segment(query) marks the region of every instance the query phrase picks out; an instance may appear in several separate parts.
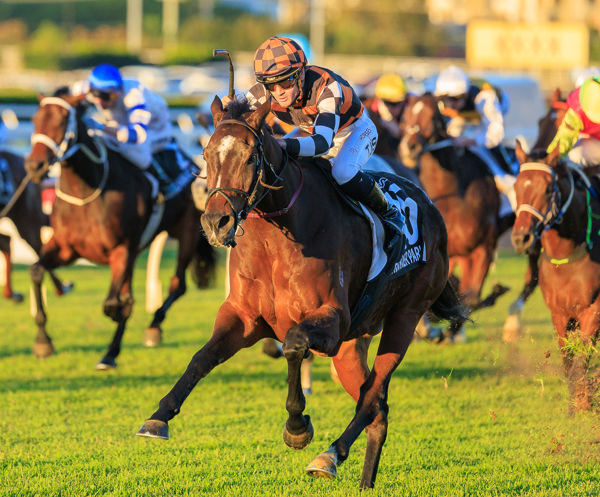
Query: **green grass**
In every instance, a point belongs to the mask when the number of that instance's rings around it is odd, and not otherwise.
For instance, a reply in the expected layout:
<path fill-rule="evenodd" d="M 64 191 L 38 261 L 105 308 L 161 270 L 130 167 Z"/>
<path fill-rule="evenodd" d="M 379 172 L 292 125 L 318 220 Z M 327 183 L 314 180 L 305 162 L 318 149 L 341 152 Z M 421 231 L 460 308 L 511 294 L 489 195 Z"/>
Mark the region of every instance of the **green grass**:
<path fill-rule="evenodd" d="M 347 461 L 338 468 L 338 480 L 311 479 L 303 472 L 307 464 L 341 434 L 354 412 L 354 403 L 329 377 L 329 360 L 316 358 L 314 366 L 314 394 L 306 401 L 315 429 L 315 439 L 305 451 L 292 451 L 280 437 L 285 419 L 286 363 L 263 356 L 259 346 L 241 352 L 208 375 L 188 398 L 180 414 L 170 424 L 170 441 L 136 438 L 135 433 L 186 368 L 191 357 L 210 336 L 215 314 L 224 297 L 222 264 L 214 287 L 200 291 L 189 285 L 188 294 L 174 305 L 165 323 L 165 343 L 156 349 L 144 349 L 140 339 L 151 318 L 144 310 L 144 257 L 138 263 L 134 290 L 137 303 L 129 323 L 115 372 L 95 372 L 94 365 L 102 356 L 115 328 L 101 311 L 108 287 L 108 268 L 76 266 L 60 270 L 60 275 L 76 282 L 75 293 L 59 299 L 48 289 L 49 326 L 58 355 L 41 361 L 30 355 L 36 329 L 27 304 L 0 303 L 3 324 L 0 342 L 0 496 L 338 496 L 357 495 L 365 447 L 364 434 L 357 440 Z M 600 494 L 600 422 L 596 414 L 568 415 L 568 396 L 551 322 L 538 290 L 530 300 L 523 315 L 524 335 L 515 345 L 501 342 L 502 326 L 509 305 L 520 289 L 526 260 L 504 250 L 486 286 L 497 280 L 513 288 L 494 308 L 478 312 L 467 330 L 467 343 L 448 347 L 414 342 L 390 385 L 390 425 L 373 496 L 596 496 Z M 23 292 L 29 287 L 27 267 L 18 266 L 14 272 L 14 287 Z M 171 251 L 160 272 L 166 287 L 174 264 Z"/>

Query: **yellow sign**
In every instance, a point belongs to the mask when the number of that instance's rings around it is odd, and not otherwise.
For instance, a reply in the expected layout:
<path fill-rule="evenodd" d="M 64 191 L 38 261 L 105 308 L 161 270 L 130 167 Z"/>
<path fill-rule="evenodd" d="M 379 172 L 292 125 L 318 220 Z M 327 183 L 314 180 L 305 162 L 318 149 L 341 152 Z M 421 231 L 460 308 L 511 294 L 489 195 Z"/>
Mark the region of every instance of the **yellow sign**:
<path fill-rule="evenodd" d="M 467 25 L 466 42 L 466 59 L 471 67 L 502 69 L 569 69 L 588 66 L 589 60 L 589 31 L 584 23 L 508 23 L 496 21 L 473 21 Z"/>

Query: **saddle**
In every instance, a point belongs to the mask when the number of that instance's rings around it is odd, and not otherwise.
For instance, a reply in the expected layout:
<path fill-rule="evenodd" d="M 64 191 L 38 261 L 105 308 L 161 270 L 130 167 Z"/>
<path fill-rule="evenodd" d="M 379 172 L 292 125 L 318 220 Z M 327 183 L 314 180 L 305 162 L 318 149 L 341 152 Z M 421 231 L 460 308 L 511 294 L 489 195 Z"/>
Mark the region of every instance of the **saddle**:
<path fill-rule="evenodd" d="M 154 154 L 152 162 L 147 171 L 158 181 L 158 189 L 165 201 L 175 196 L 194 181 L 200 170 L 191 158 L 186 155 L 178 148 L 174 149 L 165 149 Z"/>

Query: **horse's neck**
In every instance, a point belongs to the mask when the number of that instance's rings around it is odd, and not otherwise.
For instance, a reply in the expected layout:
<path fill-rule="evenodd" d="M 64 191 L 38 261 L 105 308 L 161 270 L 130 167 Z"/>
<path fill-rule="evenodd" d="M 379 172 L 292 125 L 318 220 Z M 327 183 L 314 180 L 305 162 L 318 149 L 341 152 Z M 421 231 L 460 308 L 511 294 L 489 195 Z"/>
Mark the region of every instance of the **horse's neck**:
<path fill-rule="evenodd" d="M 420 162 L 420 170 L 419 179 L 426 189 L 429 197 L 436 197 L 451 192 L 455 192 L 459 188 L 458 180 L 455 174 L 441 165 L 441 157 L 439 153 L 429 152 L 422 155 Z"/>
<path fill-rule="evenodd" d="M 588 222 L 588 206 L 585 192 L 576 189 L 570 204 L 563 214 L 561 221 L 553 225 L 554 230 L 548 230 L 555 232 L 547 239 L 555 246 L 560 246 L 567 250 L 580 244 L 585 239 Z M 561 182 L 565 185 L 561 189 L 561 199 L 562 203 L 566 202 L 571 193 L 569 181 L 564 177 Z M 542 244 L 545 238 L 542 237 Z"/>
<path fill-rule="evenodd" d="M 89 188 L 94 188 L 99 185 L 104 174 L 104 167 L 109 167 L 100 160 L 92 160 L 85 151 L 89 151 L 93 157 L 100 158 L 102 154 L 98 149 L 92 138 L 88 135 L 87 130 L 84 126 L 80 125 L 78 131 L 78 141 L 74 146 L 79 147 L 79 150 L 66 160 L 61 163 L 61 186 L 65 186 L 69 185 L 79 191 L 83 191 Z"/>

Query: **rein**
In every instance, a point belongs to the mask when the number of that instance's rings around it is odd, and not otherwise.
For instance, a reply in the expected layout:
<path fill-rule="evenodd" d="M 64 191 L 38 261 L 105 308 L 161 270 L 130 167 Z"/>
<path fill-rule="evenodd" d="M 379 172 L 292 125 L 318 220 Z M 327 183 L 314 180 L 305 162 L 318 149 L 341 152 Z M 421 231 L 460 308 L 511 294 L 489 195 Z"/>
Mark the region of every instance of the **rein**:
<path fill-rule="evenodd" d="M 107 161 L 107 151 L 105 146 L 100 140 L 95 137 L 92 138 L 95 146 L 99 151 L 98 155 L 94 154 L 86 144 L 80 143 L 71 144 L 77 140 L 77 125 L 75 113 L 75 109 L 67 102 L 63 99 L 58 97 L 45 97 L 40 102 L 41 107 L 48 105 L 57 105 L 62 107 L 69 112 L 68 123 L 62 142 L 58 144 L 47 135 L 39 133 L 34 133 L 31 138 L 31 142 L 32 146 L 38 143 L 43 144 L 54 153 L 55 159 L 54 163 L 60 163 L 72 157 L 80 150 L 90 161 L 103 166 L 103 170 L 102 177 L 99 184 L 89 196 L 82 198 L 73 196 L 66 193 L 60 189 L 60 174 L 57 178 L 55 186 L 56 196 L 61 199 L 73 205 L 80 206 L 86 205 L 97 199 L 101 194 L 107 182 L 109 169 Z"/>
<path fill-rule="evenodd" d="M 303 186 L 304 178 L 302 169 L 297 161 L 291 160 L 298 168 L 300 172 L 300 182 L 290 201 L 286 207 L 277 211 L 271 212 L 253 212 L 261 201 L 267 196 L 270 191 L 282 188 L 282 186 L 276 186 L 278 182 L 283 182 L 281 175 L 286 169 L 289 162 L 289 155 L 285 151 L 285 161 L 279 173 L 276 172 L 273 164 L 266 159 L 264 152 L 262 136 L 255 130 L 245 122 L 237 119 L 225 119 L 218 123 L 217 128 L 224 124 L 236 124 L 246 127 L 254 135 L 258 142 L 256 149 L 257 155 L 257 163 L 259 170 L 249 192 L 231 187 L 216 187 L 208 190 L 205 208 L 212 197 L 217 194 L 223 196 L 235 214 L 236 230 L 243 222 L 247 217 L 258 218 L 273 218 L 287 213 L 293 205 L 297 199 Z M 236 211 L 230 198 L 231 193 L 237 194 L 247 199 L 248 205 L 239 212 Z M 262 180 L 265 164 L 276 178 L 274 184 L 267 184 Z M 259 196 L 258 190 L 261 185 L 265 187 L 265 191 Z"/>

